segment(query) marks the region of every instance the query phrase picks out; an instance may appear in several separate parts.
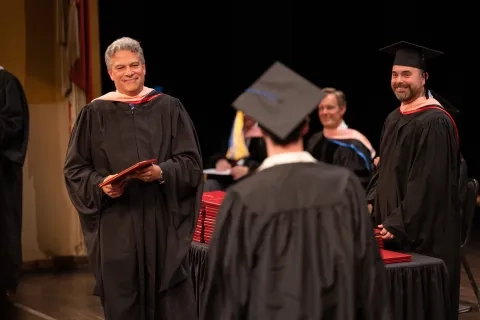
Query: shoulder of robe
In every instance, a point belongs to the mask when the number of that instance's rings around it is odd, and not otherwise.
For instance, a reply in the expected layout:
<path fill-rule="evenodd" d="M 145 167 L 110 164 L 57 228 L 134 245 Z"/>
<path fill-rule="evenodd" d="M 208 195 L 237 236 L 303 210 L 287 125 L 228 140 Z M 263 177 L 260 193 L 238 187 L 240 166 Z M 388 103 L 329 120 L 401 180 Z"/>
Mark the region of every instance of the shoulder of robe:
<path fill-rule="evenodd" d="M 113 103 L 112 101 L 102 100 L 94 100 L 89 103 L 85 105 L 82 109 L 84 111 L 94 111 L 103 108 L 107 105 Z"/>
<path fill-rule="evenodd" d="M 451 118 L 446 110 L 436 109 L 429 109 L 428 111 L 427 109 L 426 119 L 428 119 L 431 121 L 436 121 L 447 120 L 451 121 Z"/>
<path fill-rule="evenodd" d="M 290 183 L 298 185 L 307 192 L 314 190 L 318 190 L 319 194 L 324 194 L 326 199 L 330 200 L 331 203 L 341 201 L 347 190 L 352 188 L 352 180 L 359 179 L 349 170 L 342 167 L 321 162 L 317 162 L 293 169 L 294 175 L 289 177 Z M 242 180 L 231 186 L 229 190 L 246 203 L 251 199 L 257 199 L 263 195 L 267 194 L 278 185 L 278 179 L 283 179 L 282 174 L 288 175 L 281 166 L 266 169 L 256 173 Z"/>
<path fill-rule="evenodd" d="M 4 69 L 0 69 L 0 85 L 4 85 L 10 83 L 10 82 L 18 80 L 13 74 L 8 71 Z"/>
<path fill-rule="evenodd" d="M 452 127 L 456 126 L 455 122 L 445 111 L 437 109 L 430 109 L 423 112 L 425 113 L 416 119 L 425 128 L 434 126 L 445 127 Z"/>

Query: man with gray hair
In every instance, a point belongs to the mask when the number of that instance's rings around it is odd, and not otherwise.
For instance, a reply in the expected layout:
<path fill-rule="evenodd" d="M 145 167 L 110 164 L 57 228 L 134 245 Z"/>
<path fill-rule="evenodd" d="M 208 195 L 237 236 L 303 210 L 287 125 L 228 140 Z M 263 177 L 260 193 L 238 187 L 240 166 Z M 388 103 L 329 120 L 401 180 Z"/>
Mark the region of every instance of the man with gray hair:
<path fill-rule="evenodd" d="M 196 318 L 196 307 L 193 289 L 189 276 L 188 252 L 197 220 L 203 186 L 201 152 L 194 126 L 186 110 L 178 99 L 144 86 L 146 67 L 142 48 L 138 41 L 128 38 L 121 38 L 112 43 L 106 50 L 105 61 L 110 76 L 116 87 L 116 91 L 108 93 L 94 100 L 82 109 L 75 124 L 68 147 L 64 169 L 66 185 L 71 201 L 79 213 L 90 262 L 97 283 L 93 293 L 101 298 L 106 320 L 180 320 Z M 99 187 L 101 183 L 134 164 L 148 159 L 156 159 L 156 164 L 147 166 L 122 180 Z"/>

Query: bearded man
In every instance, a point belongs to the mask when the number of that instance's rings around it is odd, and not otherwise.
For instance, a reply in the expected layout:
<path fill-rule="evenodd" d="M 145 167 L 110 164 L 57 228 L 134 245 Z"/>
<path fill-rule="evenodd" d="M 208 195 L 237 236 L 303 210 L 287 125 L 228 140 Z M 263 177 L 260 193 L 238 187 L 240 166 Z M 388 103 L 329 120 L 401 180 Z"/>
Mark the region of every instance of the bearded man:
<path fill-rule="evenodd" d="M 450 288 L 452 295 L 452 306 L 446 306 L 449 310 L 443 319 L 458 319 L 460 254 L 459 217 L 459 191 L 458 182 L 460 161 L 459 140 L 457 129 L 453 119 L 438 100 L 431 96 L 426 86 L 428 75 L 426 71 L 426 60 L 439 56 L 440 52 L 404 42 L 401 42 L 381 50 L 395 55 L 391 77 L 391 88 L 402 105 L 388 115 L 383 128 L 379 153 L 380 159 L 377 185 L 372 215 L 376 225 L 380 228 L 385 242 L 385 246 L 397 251 L 408 251 L 436 257 L 444 260 L 449 272 Z"/>

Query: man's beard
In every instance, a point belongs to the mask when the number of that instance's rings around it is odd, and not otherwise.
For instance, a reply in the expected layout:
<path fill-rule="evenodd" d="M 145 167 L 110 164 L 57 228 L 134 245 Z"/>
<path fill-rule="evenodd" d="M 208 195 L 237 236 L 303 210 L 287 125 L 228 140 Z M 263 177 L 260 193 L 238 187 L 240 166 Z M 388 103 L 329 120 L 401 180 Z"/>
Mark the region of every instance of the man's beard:
<path fill-rule="evenodd" d="M 416 90 L 410 87 L 406 86 L 397 86 L 393 88 L 393 91 L 397 99 L 402 102 L 413 100 L 416 96 L 419 96 L 420 90 Z M 404 89 L 404 92 L 397 92 L 396 90 L 397 88 L 401 88 Z"/>

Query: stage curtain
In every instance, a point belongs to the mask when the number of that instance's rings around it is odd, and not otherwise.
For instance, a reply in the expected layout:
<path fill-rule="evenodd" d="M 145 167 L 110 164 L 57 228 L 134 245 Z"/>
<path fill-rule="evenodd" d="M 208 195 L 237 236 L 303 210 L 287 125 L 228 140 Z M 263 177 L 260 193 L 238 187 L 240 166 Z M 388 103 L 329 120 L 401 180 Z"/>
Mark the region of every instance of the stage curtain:
<path fill-rule="evenodd" d="M 92 94 L 91 63 L 90 48 L 90 33 L 89 0 L 57 0 L 57 43 L 60 47 L 61 52 L 62 94 L 66 99 L 68 103 L 68 119 L 70 133 L 73 128 L 76 118 L 80 111 L 87 103 L 93 99 Z M 75 243 L 73 250 L 77 256 L 86 254 L 83 236 L 77 214 L 73 214 L 70 222 L 70 226 L 69 230 L 76 230 L 69 236 L 71 237 L 69 243 Z"/>

